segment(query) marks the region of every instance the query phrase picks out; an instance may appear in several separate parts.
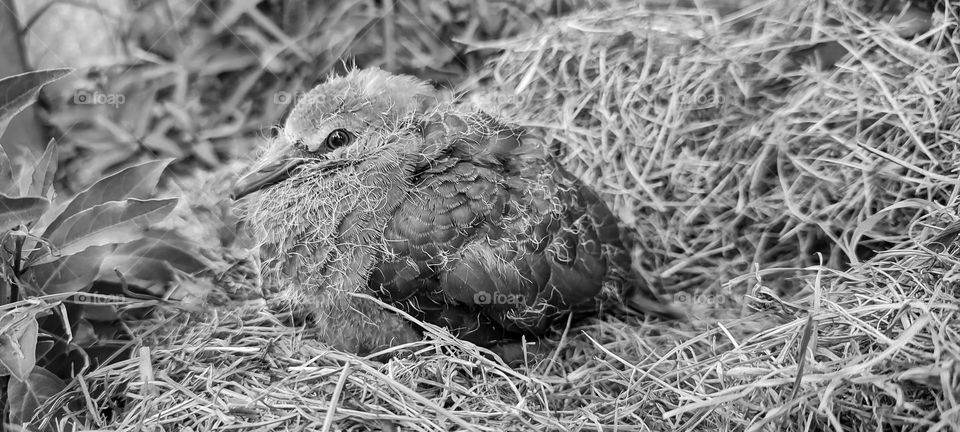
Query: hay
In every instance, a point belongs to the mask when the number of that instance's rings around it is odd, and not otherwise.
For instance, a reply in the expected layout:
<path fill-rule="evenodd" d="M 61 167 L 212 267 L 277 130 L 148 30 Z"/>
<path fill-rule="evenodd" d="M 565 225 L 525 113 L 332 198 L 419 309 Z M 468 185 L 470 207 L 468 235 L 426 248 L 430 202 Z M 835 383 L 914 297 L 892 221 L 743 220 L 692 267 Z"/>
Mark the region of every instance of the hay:
<path fill-rule="evenodd" d="M 782 2 L 768 2 L 739 20 L 723 21 L 702 13 L 657 14 L 634 9 L 585 15 L 519 41 L 486 46 L 508 50 L 489 73 L 497 88 L 513 94 L 487 104 L 554 140 L 567 165 L 606 196 L 628 225 L 638 227 L 648 278 L 672 292 L 719 283 L 751 270 L 755 262 L 764 267 L 805 267 L 816 263 L 815 252 L 823 253 L 830 268 L 840 269 L 910 239 L 904 227 L 919 214 L 948 203 L 956 186 L 956 124 L 945 119 L 957 116 L 956 58 L 949 43 L 936 50 L 937 30 L 915 44 L 901 39 L 875 17 L 865 17 L 853 8 L 812 2 L 782 10 Z M 793 53 L 814 41 L 835 41 L 853 51 L 848 60 L 824 71 L 798 64 Z M 821 24 L 830 17 L 850 25 L 833 28 Z"/>
<path fill-rule="evenodd" d="M 726 20 L 707 10 L 672 9 L 658 13 L 623 8 L 575 14 L 520 38 L 483 47 L 504 50 L 485 79 L 487 86 L 511 97 L 487 97 L 485 104 L 549 137 L 567 165 L 603 193 L 624 220 L 637 229 L 644 277 L 691 311 L 687 323 L 638 322 L 634 317 L 594 320 L 565 329 L 552 359 L 516 372 L 483 356 L 481 350 L 432 327 L 426 340 L 404 348 L 410 353 L 383 364 L 328 350 L 273 307 L 251 307 L 166 318 L 175 322 L 157 329 L 143 326 L 140 356 L 89 372 L 43 410 L 63 414 L 63 423 L 97 429 L 258 430 L 297 429 L 530 430 L 956 430 L 960 421 L 960 336 L 956 230 L 958 197 L 957 156 L 960 123 L 957 9 L 936 12 L 929 31 L 911 39 L 898 36 L 893 27 L 853 5 L 812 1 L 762 3 Z M 852 53 L 823 71 L 790 54 L 814 41 L 834 40 Z M 826 27 L 828 17 L 844 24 Z"/>

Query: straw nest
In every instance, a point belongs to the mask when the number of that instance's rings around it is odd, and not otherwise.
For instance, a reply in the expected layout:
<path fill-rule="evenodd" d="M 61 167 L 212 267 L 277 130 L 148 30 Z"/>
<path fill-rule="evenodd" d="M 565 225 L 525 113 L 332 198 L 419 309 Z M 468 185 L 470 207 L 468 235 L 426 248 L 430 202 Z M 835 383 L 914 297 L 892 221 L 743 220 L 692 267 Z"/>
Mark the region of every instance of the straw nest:
<path fill-rule="evenodd" d="M 482 81 L 481 104 L 548 137 L 567 165 L 601 192 L 636 233 L 641 247 L 636 258 L 648 281 L 691 313 L 688 323 L 665 323 L 613 317 L 573 325 L 554 337 L 559 347 L 548 361 L 515 371 L 483 356 L 480 350 L 435 328 L 406 355 L 383 364 L 328 350 L 274 307 L 257 302 L 140 327 L 145 338 L 135 357 L 89 372 L 44 408 L 62 414 L 62 422 L 100 429 L 241 430 L 310 429 L 655 430 L 951 430 L 960 425 L 960 336 L 957 261 L 958 145 L 960 125 L 957 8 L 940 9 L 922 34 L 904 36 L 890 23 L 852 5 L 813 1 L 761 3 L 725 19 L 708 10 L 645 11 L 634 8 L 578 13 L 519 38 L 476 48 L 503 50 Z M 798 52 L 827 40 L 849 51 L 839 63 L 817 68 Z"/>

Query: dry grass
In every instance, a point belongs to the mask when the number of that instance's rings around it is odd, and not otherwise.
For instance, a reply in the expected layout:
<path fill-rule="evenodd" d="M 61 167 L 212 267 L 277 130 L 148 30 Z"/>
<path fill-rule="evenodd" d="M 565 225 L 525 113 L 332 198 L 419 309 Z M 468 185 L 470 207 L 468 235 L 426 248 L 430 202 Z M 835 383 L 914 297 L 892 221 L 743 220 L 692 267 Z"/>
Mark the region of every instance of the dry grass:
<path fill-rule="evenodd" d="M 960 118 L 958 8 L 935 14 L 928 32 L 904 38 L 875 14 L 843 3 L 811 1 L 761 3 L 725 20 L 709 10 L 673 9 L 661 12 L 621 9 L 579 13 L 521 37 L 485 46 L 502 50 L 485 76 L 482 100 L 502 114 L 551 137 L 568 166 L 603 193 L 626 222 L 637 229 L 644 277 L 691 312 L 686 323 L 639 322 L 631 317 L 582 322 L 555 336 L 557 353 L 547 361 L 515 371 L 484 357 L 478 349 L 431 327 L 428 339 L 411 347 L 415 354 L 380 363 L 328 350 L 276 308 L 254 302 L 201 314 L 172 316 L 154 327 L 143 324 L 139 355 L 87 373 L 45 408 L 62 414 L 63 424 L 95 429 L 246 430 L 304 429 L 523 430 L 960 430 L 960 295 L 956 238 L 960 192 L 957 170 Z M 851 52 L 841 62 L 822 71 L 790 54 L 814 41 L 836 41 Z M 844 24 L 826 27 L 828 17 Z"/>

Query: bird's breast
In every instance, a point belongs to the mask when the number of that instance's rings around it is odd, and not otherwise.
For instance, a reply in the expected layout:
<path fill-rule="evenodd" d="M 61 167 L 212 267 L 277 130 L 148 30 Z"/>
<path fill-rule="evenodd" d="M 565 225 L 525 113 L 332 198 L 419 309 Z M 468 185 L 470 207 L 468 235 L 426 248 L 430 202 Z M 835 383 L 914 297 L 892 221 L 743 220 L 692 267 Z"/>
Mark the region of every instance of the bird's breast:
<path fill-rule="evenodd" d="M 385 250 L 382 227 L 399 198 L 406 192 L 399 170 L 365 170 L 348 168 L 334 175 L 322 176 L 297 175 L 260 193 L 248 203 L 247 220 L 261 246 L 261 253 L 267 274 L 304 289 L 333 288 L 353 291 L 366 286 L 366 278 L 374 264 L 374 259 Z"/>

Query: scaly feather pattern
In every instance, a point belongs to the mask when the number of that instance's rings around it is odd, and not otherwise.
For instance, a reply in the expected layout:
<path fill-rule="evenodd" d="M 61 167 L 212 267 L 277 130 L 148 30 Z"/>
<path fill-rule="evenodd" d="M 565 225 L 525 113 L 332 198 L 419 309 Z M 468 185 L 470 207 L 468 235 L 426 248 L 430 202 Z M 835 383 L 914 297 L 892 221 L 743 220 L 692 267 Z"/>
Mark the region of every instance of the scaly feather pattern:
<path fill-rule="evenodd" d="M 673 317 L 673 310 L 659 302 L 633 270 L 625 238 L 617 219 L 593 191 L 560 166 L 546 151 L 540 138 L 455 102 L 440 102 L 429 86 L 410 77 L 392 75 L 378 70 L 361 70 L 333 79 L 309 92 L 295 107 L 281 133 L 237 186 L 238 197 L 262 190 L 247 202 L 247 218 L 279 282 L 285 286 L 289 300 L 305 307 L 315 318 L 321 339 L 341 349 L 365 353 L 416 340 L 417 334 L 407 322 L 353 293 L 372 293 L 428 322 L 447 327 L 459 337 L 489 346 L 522 335 L 541 335 L 566 316 L 598 314 L 610 305 L 631 304 L 644 312 Z"/>

